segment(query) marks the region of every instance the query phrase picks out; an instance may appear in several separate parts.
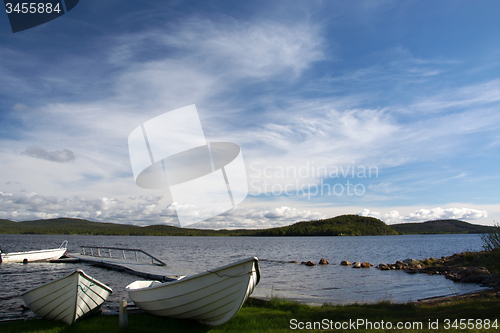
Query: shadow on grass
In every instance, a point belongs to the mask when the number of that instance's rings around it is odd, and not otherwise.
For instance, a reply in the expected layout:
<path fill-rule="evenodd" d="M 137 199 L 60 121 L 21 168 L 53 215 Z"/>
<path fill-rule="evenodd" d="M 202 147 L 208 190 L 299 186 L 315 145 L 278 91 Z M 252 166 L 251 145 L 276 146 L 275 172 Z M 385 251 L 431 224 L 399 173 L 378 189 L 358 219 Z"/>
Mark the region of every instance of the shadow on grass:
<path fill-rule="evenodd" d="M 36 319 L 12 323 L 0 324 L 0 332 L 5 333 L 25 333 L 32 332 L 55 333 L 75 333 L 102 332 L 111 333 L 118 332 L 122 333 L 129 332 L 192 332 L 201 333 L 210 331 L 211 327 L 200 324 L 194 321 L 165 318 L 153 316 L 145 313 L 129 315 L 128 320 L 129 324 L 127 328 L 119 328 L 119 316 L 111 316 L 97 315 L 78 321 L 71 326 L 58 322 Z"/>

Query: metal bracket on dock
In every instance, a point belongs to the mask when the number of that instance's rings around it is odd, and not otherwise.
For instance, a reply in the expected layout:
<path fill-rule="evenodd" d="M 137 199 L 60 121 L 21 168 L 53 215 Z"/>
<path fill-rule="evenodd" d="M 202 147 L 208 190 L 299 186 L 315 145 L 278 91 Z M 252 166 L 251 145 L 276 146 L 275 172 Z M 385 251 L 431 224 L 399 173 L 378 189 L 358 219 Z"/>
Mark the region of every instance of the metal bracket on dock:
<path fill-rule="evenodd" d="M 135 257 L 135 261 L 138 261 L 138 253 L 142 253 L 147 256 L 151 258 L 151 263 L 156 265 L 163 266 L 167 266 L 167 264 L 155 257 L 146 252 L 141 249 L 134 249 L 114 247 L 98 246 L 79 246 L 82 248 L 81 255 L 89 255 L 85 253 L 85 249 L 90 250 L 90 256 L 99 257 L 111 258 L 120 259 L 127 259 L 124 251 L 134 252 Z M 112 253 L 111 250 L 117 250 L 122 252 L 122 258 L 116 257 L 112 257 Z M 101 250 L 107 250 L 108 256 L 101 255 Z M 94 250 L 96 250 L 95 252 L 94 254 Z"/>

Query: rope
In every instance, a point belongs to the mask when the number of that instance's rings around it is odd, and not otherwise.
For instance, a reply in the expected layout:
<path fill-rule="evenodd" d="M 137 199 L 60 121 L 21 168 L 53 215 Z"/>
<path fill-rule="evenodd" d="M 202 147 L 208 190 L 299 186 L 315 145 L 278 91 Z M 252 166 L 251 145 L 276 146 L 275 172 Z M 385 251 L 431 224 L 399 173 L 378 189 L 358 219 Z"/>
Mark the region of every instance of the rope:
<path fill-rule="evenodd" d="M 84 289 L 80 284 L 77 285 L 81 290 L 84 294 L 87 294 L 87 291 L 93 286 L 95 286 L 94 282 L 94 278 L 92 276 L 92 279 L 91 283 L 87 286 L 86 287 L 88 288 Z"/>

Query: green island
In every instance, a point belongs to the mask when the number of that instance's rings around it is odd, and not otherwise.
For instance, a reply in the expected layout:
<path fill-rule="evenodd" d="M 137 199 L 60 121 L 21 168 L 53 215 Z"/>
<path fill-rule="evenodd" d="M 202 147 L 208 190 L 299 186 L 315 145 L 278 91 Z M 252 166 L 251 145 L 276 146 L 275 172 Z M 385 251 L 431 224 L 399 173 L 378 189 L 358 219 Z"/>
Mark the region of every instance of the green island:
<path fill-rule="evenodd" d="M 372 217 L 366 217 L 355 215 L 343 215 L 322 220 L 298 222 L 288 226 L 266 229 L 247 229 L 219 230 L 184 228 L 166 225 L 137 226 L 113 223 L 95 222 L 82 219 L 68 218 L 62 218 L 16 222 L 8 220 L 0 219 L 0 234 L 34 234 L 99 235 L 148 236 L 357 236 L 380 235 L 417 234 L 430 234 L 489 233 L 494 231 L 494 227 L 483 226 L 457 220 L 430 221 L 421 223 L 410 223 L 387 225 L 382 221 Z"/>

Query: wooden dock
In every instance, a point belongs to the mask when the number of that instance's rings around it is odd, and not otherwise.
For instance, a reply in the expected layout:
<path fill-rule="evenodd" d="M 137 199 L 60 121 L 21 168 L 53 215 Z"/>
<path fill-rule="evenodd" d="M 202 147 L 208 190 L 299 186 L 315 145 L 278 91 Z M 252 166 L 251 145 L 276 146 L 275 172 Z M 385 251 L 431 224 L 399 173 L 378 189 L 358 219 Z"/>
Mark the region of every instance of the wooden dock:
<path fill-rule="evenodd" d="M 152 280 L 165 281 L 173 281 L 185 276 L 180 272 L 164 266 L 153 265 L 149 263 L 132 261 L 132 260 L 110 258 L 106 258 L 83 255 L 75 253 L 67 254 L 72 258 L 77 259 L 81 262 L 86 262 L 93 265 L 131 274 Z"/>
<path fill-rule="evenodd" d="M 85 262 L 89 264 L 139 276 L 150 280 L 167 281 L 173 281 L 185 276 L 182 272 L 168 267 L 165 263 L 140 249 L 133 249 L 108 247 L 82 246 L 82 253 L 72 253 L 66 254 L 70 257 L 61 259 L 52 262 Z"/>

